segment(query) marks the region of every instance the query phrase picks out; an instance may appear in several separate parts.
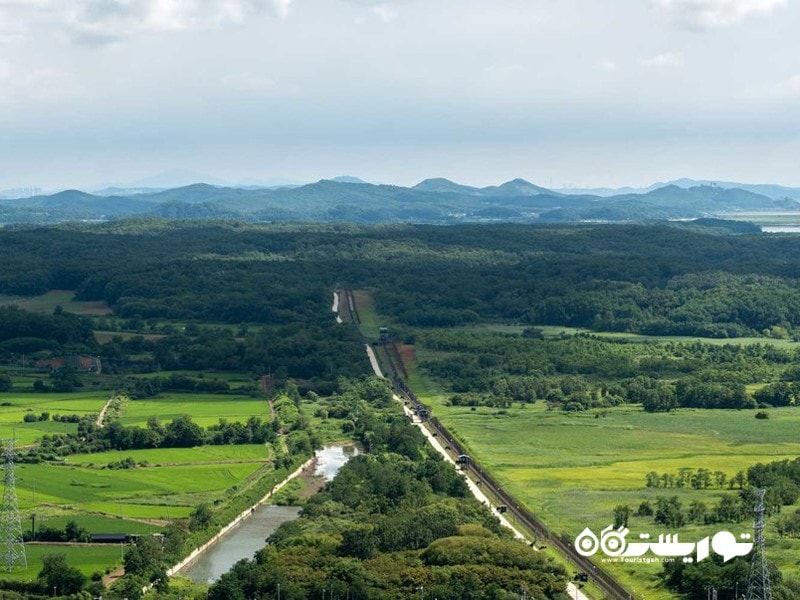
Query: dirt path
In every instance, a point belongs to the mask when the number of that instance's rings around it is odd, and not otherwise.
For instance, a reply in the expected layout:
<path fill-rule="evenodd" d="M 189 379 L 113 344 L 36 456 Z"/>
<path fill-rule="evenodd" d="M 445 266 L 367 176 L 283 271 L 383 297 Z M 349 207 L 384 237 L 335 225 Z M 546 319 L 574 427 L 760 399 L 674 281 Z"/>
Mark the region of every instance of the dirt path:
<path fill-rule="evenodd" d="M 273 381 L 270 375 L 262 375 L 259 380 L 262 391 L 267 398 L 270 414 L 270 420 L 274 420 L 275 416 L 274 402 L 270 395 L 273 387 Z"/>
<path fill-rule="evenodd" d="M 96 426 L 103 427 L 103 422 L 105 418 L 106 413 L 111 403 L 117 396 L 111 396 L 104 405 L 100 412 L 96 421 Z"/>
<path fill-rule="evenodd" d="M 118 568 L 107 574 L 103 577 L 102 581 L 103 585 L 107 588 L 124 575 L 124 567 L 118 567 Z"/>

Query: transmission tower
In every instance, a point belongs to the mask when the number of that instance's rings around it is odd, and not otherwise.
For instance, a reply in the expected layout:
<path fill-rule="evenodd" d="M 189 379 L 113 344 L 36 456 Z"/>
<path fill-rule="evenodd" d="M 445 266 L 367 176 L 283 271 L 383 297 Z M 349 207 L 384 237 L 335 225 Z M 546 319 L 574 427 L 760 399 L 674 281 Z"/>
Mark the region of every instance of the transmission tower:
<path fill-rule="evenodd" d="M 0 552 L 3 552 L 3 559 L 7 571 L 12 571 L 16 566 L 27 567 L 27 563 L 17 496 L 14 470 L 15 450 L 14 446 L 15 440 L 4 440 L 4 447 L 3 454 L 5 467 L 4 478 L 4 490 L 2 506 L 0 508 Z"/>
<path fill-rule="evenodd" d="M 754 544 L 751 557 L 751 562 L 747 585 L 747 600 L 772 600 L 768 567 L 765 552 L 765 489 L 756 490 L 755 520 L 754 525 Z"/>

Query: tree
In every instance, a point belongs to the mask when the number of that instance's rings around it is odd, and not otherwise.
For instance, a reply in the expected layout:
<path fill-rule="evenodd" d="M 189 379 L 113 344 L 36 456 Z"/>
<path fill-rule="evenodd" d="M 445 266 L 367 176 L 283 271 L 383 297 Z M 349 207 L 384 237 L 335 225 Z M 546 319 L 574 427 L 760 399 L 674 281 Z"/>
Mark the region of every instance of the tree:
<path fill-rule="evenodd" d="M 369 526 L 357 526 L 350 529 L 347 529 L 342 532 L 342 541 L 339 547 L 339 553 L 345 556 L 350 556 L 361 559 L 365 559 L 372 558 L 376 553 L 378 549 L 378 540 L 373 532 L 373 528 Z"/>
<path fill-rule="evenodd" d="M 13 388 L 13 383 L 11 378 L 6 374 L 0 374 L 0 392 L 10 392 Z"/>
<path fill-rule="evenodd" d="M 211 523 L 213 518 L 213 512 L 209 503 L 205 502 L 197 505 L 191 514 L 190 529 L 195 530 L 207 528 Z"/>
<path fill-rule="evenodd" d="M 668 412 L 674 410 L 679 405 L 675 390 L 671 385 L 659 384 L 656 389 L 645 390 L 641 398 L 641 402 L 645 411 L 650 412 Z"/>
<path fill-rule="evenodd" d="M 688 518 L 690 522 L 697 523 L 704 523 L 707 516 L 707 507 L 703 502 L 699 501 L 693 501 L 690 505 L 688 512 Z"/>
<path fill-rule="evenodd" d="M 800 508 L 791 514 L 783 515 L 779 517 L 776 523 L 776 529 L 781 537 L 794 537 L 792 538 L 800 537 Z"/>
<path fill-rule="evenodd" d="M 682 527 L 685 522 L 685 518 L 682 509 L 681 503 L 676 495 L 669 498 L 661 497 L 657 498 L 654 518 L 656 522 L 673 528 Z"/>
<path fill-rule="evenodd" d="M 47 554 L 42 557 L 42 568 L 38 575 L 39 582 L 48 590 L 55 590 L 57 594 L 62 595 L 76 594 L 81 590 L 86 582 L 86 577 L 76 568 L 69 566 L 66 559 L 66 555 L 62 553 L 56 554 Z"/>
<path fill-rule="evenodd" d="M 183 415 L 176 418 L 166 426 L 166 432 L 165 445 L 168 446 L 188 448 L 202 445 L 204 441 L 204 434 L 203 430 L 198 424 L 194 423 L 189 415 Z"/>
<path fill-rule="evenodd" d="M 629 518 L 632 511 L 628 505 L 619 505 L 614 508 L 613 514 L 614 516 L 614 528 L 627 527 Z"/>
<path fill-rule="evenodd" d="M 70 520 L 65 527 L 65 534 L 67 541 L 74 542 L 76 541 L 81 542 L 90 541 L 90 534 L 86 529 L 79 526 L 75 520 Z"/>
<path fill-rule="evenodd" d="M 721 522 L 740 522 L 743 517 L 743 509 L 741 501 L 735 496 L 730 494 L 726 494 L 721 497 L 719 503 L 715 509 L 715 515 L 717 520 Z"/>

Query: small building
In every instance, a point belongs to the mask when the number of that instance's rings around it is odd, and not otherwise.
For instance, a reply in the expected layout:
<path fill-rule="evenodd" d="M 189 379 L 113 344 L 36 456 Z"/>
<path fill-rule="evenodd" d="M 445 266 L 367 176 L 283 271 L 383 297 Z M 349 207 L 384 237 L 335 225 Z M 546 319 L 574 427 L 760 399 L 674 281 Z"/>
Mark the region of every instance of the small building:
<path fill-rule="evenodd" d="M 59 371 L 66 367 L 72 368 L 76 371 L 88 373 L 94 373 L 98 374 L 102 372 L 102 362 L 99 357 L 75 355 L 70 355 L 62 357 L 57 357 L 37 361 L 36 366 L 41 369 L 49 370 L 53 372 Z"/>
<path fill-rule="evenodd" d="M 389 339 L 389 335 L 388 328 L 386 327 L 380 327 L 379 330 L 379 341 L 381 342 L 385 342 Z"/>

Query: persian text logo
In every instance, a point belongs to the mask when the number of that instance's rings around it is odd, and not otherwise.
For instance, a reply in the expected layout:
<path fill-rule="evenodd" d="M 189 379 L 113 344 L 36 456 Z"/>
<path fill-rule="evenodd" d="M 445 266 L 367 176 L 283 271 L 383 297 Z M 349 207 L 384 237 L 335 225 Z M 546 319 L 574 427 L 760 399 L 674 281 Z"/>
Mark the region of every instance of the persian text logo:
<path fill-rule="evenodd" d="M 733 533 L 721 530 L 712 537 L 705 537 L 697 542 L 680 542 L 677 534 L 658 535 L 658 541 L 629 542 L 625 539 L 629 532 L 629 528 L 622 526 L 616 529 L 611 525 L 601 531 L 600 538 L 588 527 L 575 538 L 574 547 L 578 553 L 586 557 L 592 556 L 600 550 L 607 556 L 625 558 L 640 557 L 649 552 L 659 557 L 666 558 L 682 557 L 684 562 L 699 562 L 707 558 L 711 551 L 720 556 L 727 562 L 735 557 L 748 555 L 754 546 L 752 542 L 739 542 Z M 650 534 L 644 533 L 639 535 L 640 540 L 650 540 Z M 739 536 L 743 540 L 749 540 L 752 535 L 744 533 Z"/>

